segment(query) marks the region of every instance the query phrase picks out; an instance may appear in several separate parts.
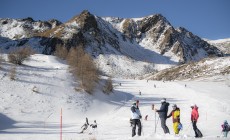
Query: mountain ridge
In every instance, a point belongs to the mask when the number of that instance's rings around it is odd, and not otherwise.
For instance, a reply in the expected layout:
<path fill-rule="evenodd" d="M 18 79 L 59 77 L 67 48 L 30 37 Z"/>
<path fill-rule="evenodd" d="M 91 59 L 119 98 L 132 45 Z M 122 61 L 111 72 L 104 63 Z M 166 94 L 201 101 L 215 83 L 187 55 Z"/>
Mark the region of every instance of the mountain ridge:
<path fill-rule="evenodd" d="M 152 15 L 141 18 L 128 18 L 130 19 L 123 18 L 99 17 L 92 14 L 89 11 L 85 10 L 83 12 L 64 23 L 53 26 L 43 31 L 39 31 L 31 37 L 25 38 L 20 38 L 17 40 L 8 40 L 0 38 L 2 48 L 8 49 L 13 46 L 17 47 L 22 46 L 27 44 L 40 53 L 47 54 L 53 54 L 56 45 L 61 44 L 69 49 L 71 47 L 83 46 L 87 52 L 91 55 L 98 64 L 99 68 L 107 75 L 111 75 L 113 69 L 112 65 L 107 65 L 109 63 L 113 63 L 119 70 L 125 73 L 130 73 L 130 75 L 142 75 L 149 71 L 160 70 L 171 65 L 176 65 L 186 63 L 192 61 L 197 61 L 210 56 L 215 56 L 219 57 L 224 55 L 222 52 L 214 46 L 209 44 L 205 41 L 190 32 L 184 28 L 175 29 L 166 18 L 159 14 Z M 144 69 L 138 72 L 134 70 L 129 70 L 135 68 L 135 62 L 142 63 L 148 70 Z M 123 68 L 114 62 L 119 60 L 124 61 L 130 64 L 130 68 Z M 106 64 L 110 70 L 107 72 L 103 69 Z M 1 38 L 6 36 L 2 36 L 2 29 L 0 29 Z M 109 59 L 112 62 L 108 62 Z M 119 76 L 116 73 L 115 76 Z"/>

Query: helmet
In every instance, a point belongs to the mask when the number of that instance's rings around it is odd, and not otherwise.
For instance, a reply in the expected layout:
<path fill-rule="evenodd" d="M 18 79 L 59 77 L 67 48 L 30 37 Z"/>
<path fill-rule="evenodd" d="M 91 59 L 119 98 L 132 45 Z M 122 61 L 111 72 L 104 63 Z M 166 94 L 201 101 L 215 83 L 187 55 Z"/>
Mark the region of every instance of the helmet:
<path fill-rule="evenodd" d="M 192 108 L 196 106 L 196 104 L 191 104 L 190 107 Z"/>
<path fill-rule="evenodd" d="M 161 101 L 161 103 L 166 102 L 166 98 L 162 98 Z"/>

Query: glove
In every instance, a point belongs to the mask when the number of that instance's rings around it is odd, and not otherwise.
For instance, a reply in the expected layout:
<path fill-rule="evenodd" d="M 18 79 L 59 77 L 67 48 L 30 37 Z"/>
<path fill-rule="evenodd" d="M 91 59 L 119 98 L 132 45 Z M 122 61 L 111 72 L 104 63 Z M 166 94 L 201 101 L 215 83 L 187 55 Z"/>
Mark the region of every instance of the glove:
<path fill-rule="evenodd" d="M 142 118 L 141 114 L 140 116 L 139 114 L 140 120 Z"/>

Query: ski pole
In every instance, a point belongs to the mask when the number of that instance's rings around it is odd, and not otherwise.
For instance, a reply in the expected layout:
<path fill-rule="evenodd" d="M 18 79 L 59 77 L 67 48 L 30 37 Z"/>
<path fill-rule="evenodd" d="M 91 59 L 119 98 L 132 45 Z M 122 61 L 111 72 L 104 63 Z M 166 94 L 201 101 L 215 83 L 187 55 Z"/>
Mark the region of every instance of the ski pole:
<path fill-rule="evenodd" d="M 157 126 L 159 121 L 159 117 L 158 117 L 156 125 L 155 130 L 156 131 Z M 155 133 L 156 133 L 156 132 L 155 132 Z"/>
<path fill-rule="evenodd" d="M 157 123 L 156 118 L 156 111 L 155 114 L 155 134 L 156 132 L 156 124 L 157 126 L 156 121 Z"/>
<path fill-rule="evenodd" d="M 156 116 L 155 106 L 156 105 L 152 104 L 152 110 L 154 110 L 155 112 L 155 128 L 154 132 L 156 133 L 156 124 L 157 126 L 156 120 Z"/>
<path fill-rule="evenodd" d="M 142 119 L 140 120 L 141 124 L 141 131 L 144 137 L 143 125 L 142 120 Z"/>

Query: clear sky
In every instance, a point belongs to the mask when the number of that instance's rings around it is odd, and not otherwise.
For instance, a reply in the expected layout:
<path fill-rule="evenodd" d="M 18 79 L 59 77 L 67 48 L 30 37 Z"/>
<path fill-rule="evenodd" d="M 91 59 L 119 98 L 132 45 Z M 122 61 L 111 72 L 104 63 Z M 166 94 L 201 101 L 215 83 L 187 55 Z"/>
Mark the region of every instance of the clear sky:
<path fill-rule="evenodd" d="M 230 38 L 230 0 L 0 0 L 0 18 L 22 18 L 31 17 L 36 20 L 42 20 L 57 19 L 63 22 L 67 21 L 74 16 L 80 14 L 84 9 L 89 10 L 93 14 L 99 16 L 103 16 L 123 17 L 128 18 L 137 17 L 141 17 L 159 13 L 166 17 L 171 24 L 175 27 L 183 27 L 187 29 L 197 35 L 203 38 L 214 39 Z"/>

